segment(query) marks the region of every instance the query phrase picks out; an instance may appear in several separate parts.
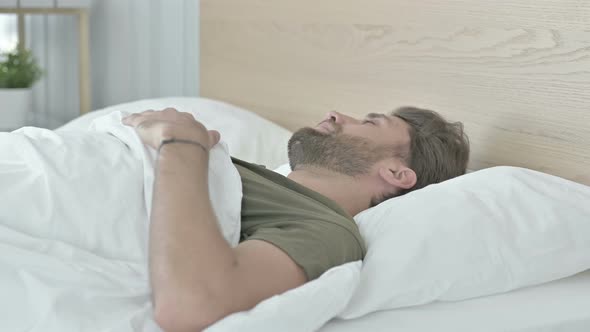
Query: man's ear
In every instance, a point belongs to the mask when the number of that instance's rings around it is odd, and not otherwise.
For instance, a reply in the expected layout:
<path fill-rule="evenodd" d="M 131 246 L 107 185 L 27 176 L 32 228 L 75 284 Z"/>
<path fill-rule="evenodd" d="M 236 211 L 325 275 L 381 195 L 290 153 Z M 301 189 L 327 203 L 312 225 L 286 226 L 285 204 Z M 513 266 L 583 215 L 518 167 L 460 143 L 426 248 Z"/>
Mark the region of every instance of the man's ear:
<path fill-rule="evenodd" d="M 409 189 L 413 187 L 416 183 L 417 179 L 415 172 L 411 169 L 405 166 L 401 165 L 387 165 L 379 169 L 379 174 L 382 179 L 391 185 L 401 189 Z"/>

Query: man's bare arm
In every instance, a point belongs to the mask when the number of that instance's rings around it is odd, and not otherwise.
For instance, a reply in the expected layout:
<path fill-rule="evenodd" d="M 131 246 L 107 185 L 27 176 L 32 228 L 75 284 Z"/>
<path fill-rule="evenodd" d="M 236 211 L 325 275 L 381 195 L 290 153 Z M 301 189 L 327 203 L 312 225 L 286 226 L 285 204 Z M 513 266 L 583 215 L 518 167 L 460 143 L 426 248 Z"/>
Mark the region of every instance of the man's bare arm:
<path fill-rule="evenodd" d="M 157 164 L 150 234 L 150 275 L 154 297 L 155 319 L 167 332 L 200 330 L 230 313 L 251 308 L 264 299 L 303 284 L 306 280 L 303 270 L 279 248 L 262 241 L 246 241 L 234 249 L 230 248 L 219 231 L 208 193 L 208 149 L 216 142 L 201 124 L 190 126 L 175 126 L 174 121 L 157 130 L 151 129 L 154 125 L 166 120 L 166 115 L 156 112 L 145 115 L 152 118 L 164 115 L 163 120 L 151 121 L 140 126 L 141 119 L 135 119 L 136 127 L 145 143 L 152 144 L 172 136 L 202 143 L 205 148 L 193 144 L 173 143 L 164 145 L 160 151 Z M 173 112 L 167 111 L 168 117 L 174 117 Z M 155 139 L 149 135 L 160 135 Z"/>

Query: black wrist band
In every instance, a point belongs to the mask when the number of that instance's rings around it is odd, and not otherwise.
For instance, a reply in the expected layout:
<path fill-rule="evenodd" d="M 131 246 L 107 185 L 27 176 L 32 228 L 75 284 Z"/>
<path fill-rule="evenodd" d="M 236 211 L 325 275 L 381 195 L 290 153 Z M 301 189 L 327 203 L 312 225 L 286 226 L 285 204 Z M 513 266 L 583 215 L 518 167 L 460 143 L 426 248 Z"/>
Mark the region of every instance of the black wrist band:
<path fill-rule="evenodd" d="M 174 143 L 178 143 L 189 144 L 197 146 L 201 148 L 204 152 L 208 153 L 209 151 L 204 145 L 196 141 L 171 138 L 173 139 L 167 139 L 162 141 L 158 149 L 158 153 L 159 153 L 162 147 L 167 144 Z"/>

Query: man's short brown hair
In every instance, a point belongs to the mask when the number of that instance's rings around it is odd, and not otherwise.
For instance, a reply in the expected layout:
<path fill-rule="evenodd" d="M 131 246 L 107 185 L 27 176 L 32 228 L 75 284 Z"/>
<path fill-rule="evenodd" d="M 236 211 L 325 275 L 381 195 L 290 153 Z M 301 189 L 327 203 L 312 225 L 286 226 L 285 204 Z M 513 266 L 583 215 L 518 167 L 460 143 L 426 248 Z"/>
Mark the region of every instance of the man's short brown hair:
<path fill-rule="evenodd" d="M 408 166 L 416 173 L 417 181 L 413 187 L 399 192 L 398 196 L 434 183 L 438 183 L 457 176 L 465 174 L 469 158 L 469 141 L 461 122 L 448 122 L 438 113 L 430 110 L 413 107 L 402 107 L 395 110 L 390 114 L 405 121 L 410 127 L 410 142 L 409 151 L 402 157 Z"/>

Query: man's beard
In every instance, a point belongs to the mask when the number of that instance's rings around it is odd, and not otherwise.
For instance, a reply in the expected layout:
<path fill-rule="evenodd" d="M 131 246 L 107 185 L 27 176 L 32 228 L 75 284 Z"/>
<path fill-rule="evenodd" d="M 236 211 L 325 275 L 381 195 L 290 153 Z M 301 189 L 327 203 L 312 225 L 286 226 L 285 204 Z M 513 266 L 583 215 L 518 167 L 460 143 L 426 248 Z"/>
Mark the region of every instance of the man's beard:
<path fill-rule="evenodd" d="M 372 166 L 378 161 L 393 155 L 393 148 L 389 146 L 376 146 L 376 144 L 364 138 L 343 134 L 340 126 L 336 123 L 332 123 L 335 130 L 329 133 L 324 133 L 308 127 L 297 130 L 290 139 L 288 145 L 288 150 L 289 162 L 292 170 L 296 170 L 298 167 L 307 166 L 321 168 L 350 176 L 357 176 L 367 174 Z"/>

